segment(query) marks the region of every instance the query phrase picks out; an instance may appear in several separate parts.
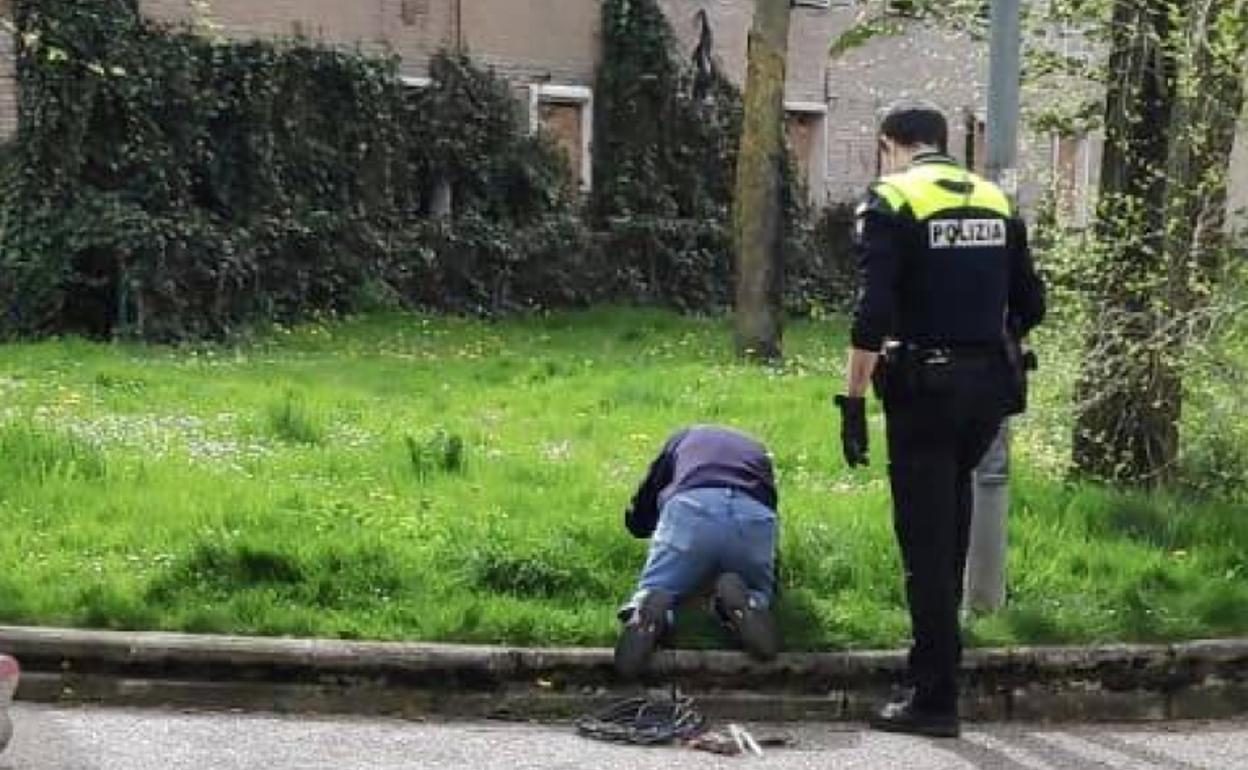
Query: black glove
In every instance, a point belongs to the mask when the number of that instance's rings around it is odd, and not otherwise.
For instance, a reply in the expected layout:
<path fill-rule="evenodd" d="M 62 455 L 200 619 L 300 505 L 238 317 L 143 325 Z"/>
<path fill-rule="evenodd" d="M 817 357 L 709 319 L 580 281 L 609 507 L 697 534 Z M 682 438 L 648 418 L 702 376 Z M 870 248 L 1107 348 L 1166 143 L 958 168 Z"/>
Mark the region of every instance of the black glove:
<path fill-rule="evenodd" d="M 866 398 L 837 395 L 834 400 L 841 412 L 841 438 L 845 461 L 851 468 L 868 465 L 868 433 L 866 417 Z"/>
<path fill-rule="evenodd" d="M 1011 333 L 1005 336 L 1005 351 L 1010 368 L 1011 386 L 1012 390 L 1006 412 L 1009 417 L 1027 412 L 1029 389 L 1029 373 L 1037 369 L 1038 361 L 1035 353 L 1025 346 L 1017 336 Z"/>
<path fill-rule="evenodd" d="M 645 539 L 652 536 L 657 525 L 657 519 L 653 516 L 643 516 L 638 512 L 636 504 L 630 504 L 625 510 L 625 526 L 634 537 L 641 539 Z"/>

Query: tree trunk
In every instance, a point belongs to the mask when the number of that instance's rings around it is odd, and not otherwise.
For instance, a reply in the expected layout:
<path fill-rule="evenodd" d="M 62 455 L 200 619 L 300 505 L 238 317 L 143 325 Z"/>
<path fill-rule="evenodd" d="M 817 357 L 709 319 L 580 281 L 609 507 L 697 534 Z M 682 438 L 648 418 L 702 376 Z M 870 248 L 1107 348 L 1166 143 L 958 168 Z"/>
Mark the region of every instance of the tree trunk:
<path fill-rule="evenodd" d="M 1102 257 L 1093 328 L 1097 330 L 1084 369 L 1075 439 L 1075 464 L 1081 473 L 1140 485 L 1164 482 L 1176 466 L 1183 391 L 1180 370 L 1184 350 L 1205 319 L 1221 270 L 1230 162 L 1237 121 L 1244 102 L 1245 56 L 1248 52 L 1248 0 L 1202 0 L 1188 3 L 1175 15 L 1166 0 L 1119 0 L 1115 9 L 1114 50 L 1109 71 L 1116 73 L 1107 100 L 1107 141 L 1097 225 Z"/>
<path fill-rule="evenodd" d="M 1170 273 L 1170 295 L 1177 310 L 1187 316 L 1200 316 L 1215 290 L 1224 265 L 1229 179 L 1238 119 L 1243 109 L 1248 62 L 1248 0 L 1205 0 L 1193 10 L 1183 41 L 1185 76 L 1181 78 L 1170 133 L 1173 137 L 1167 173 L 1169 183 L 1166 252 Z"/>
<path fill-rule="evenodd" d="M 753 27 L 749 37 L 747 77 L 744 96 L 744 119 L 737 170 L 734 209 L 734 244 L 736 252 L 736 340 L 738 353 L 755 360 L 770 361 L 781 357 L 782 319 L 782 263 L 784 228 L 783 206 L 784 122 L 784 97 L 790 9 L 790 0 L 756 0 Z"/>
<path fill-rule="evenodd" d="M 1157 334 L 1167 320 L 1164 304 L 1157 301 L 1165 289 L 1164 241 L 1169 133 L 1157 128 L 1170 125 L 1174 102 L 1175 62 L 1173 57 L 1170 0 L 1115 0 L 1106 112 L 1106 145 L 1103 159 L 1097 229 L 1099 260 L 1098 285 L 1093 288 L 1092 336 L 1077 393 L 1077 415 L 1074 439 L 1074 461 L 1077 471 L 1096 478 L 1132 483 L 1159 482 L 1177 453 L 1180 382 L 1168 347 Z"/>

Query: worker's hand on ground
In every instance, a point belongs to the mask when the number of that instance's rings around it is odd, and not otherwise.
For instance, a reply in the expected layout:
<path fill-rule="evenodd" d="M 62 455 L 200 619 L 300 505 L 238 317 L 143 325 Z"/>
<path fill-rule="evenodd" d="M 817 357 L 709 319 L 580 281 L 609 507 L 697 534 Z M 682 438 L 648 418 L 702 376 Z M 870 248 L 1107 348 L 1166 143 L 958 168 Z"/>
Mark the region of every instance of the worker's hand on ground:
<path fill-rule="evenodd" d="M 641 539 L 645 539 L 651 537 L 654 531 L 656 522 L 639 514 L 634 505 L 630 504 L 625 511 L 625 525 L 629 532 L 635 537 Z"/>
<path fill-rule="evenodd" d="M 868 433 L 866 417 L 866 398 L 837 395 L 834 400 L 841 413 L 841 439 L 845 461 L 851 468 L 868 465 Z"/>

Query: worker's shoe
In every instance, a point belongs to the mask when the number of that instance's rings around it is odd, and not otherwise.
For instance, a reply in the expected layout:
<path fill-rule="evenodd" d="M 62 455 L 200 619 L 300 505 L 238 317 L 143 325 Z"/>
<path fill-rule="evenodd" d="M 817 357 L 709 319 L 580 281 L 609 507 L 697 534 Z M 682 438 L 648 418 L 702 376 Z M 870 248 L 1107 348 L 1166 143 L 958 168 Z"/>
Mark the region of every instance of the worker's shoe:
<path fill-rule="evenodd" d="M 20 670 L 16 660 L 10 656 L 0 654 L 0 753 L 4 750 L 10 742 L 13 732 L 13 727 L 8 711 L 17 687 L 20 674 Z"/>
<path fill-rule="evenodd" d="M 615 648 L 614 659 L 617 674 L 626 679 L 635 679 L 641 676 L 647 668 L 654 651 L 660 640 L 669 630 L 673 598 L 664 592 L 651 590 L 644 595 L 627 618 L 622 618 L 624 624 Z"/>
<path fill-rule="evenodd" d="M 748 589 L 743 579 L 737 573 L 725 573 L 717 579 L 714 603 L 715 609 L 721 620 L 740 640 L 747 654 L 760 661 L 774 660 L 779 651 L 779 636 L 773 616 L 768 607 L 760 604 Z"/>
<path fill-rule="evenodd" d="M 957 738 L 960 734 L 960 724 L 956 711 L 932 711 L 923 709 L 917 706 L 913 697 L 888 703 L 870 723 L 874 729 L 887 732 L 908 734 L 936 738 Z"/>

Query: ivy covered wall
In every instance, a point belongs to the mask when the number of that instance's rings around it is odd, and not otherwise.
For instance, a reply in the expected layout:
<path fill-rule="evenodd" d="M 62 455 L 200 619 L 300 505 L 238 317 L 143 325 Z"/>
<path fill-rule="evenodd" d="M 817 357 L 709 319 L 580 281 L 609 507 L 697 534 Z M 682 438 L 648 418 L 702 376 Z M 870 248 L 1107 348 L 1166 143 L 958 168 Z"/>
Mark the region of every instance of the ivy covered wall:
<path fill-rule="evenodd" d="M 651 302 L 699 311 L 723 307 L 731 295 L 731 263 L 726 226 L 740 110 L 740 95 L 716 73 L 699 72 L 672 54 L 671 31 L 652 0 L 603 2 L 606 60 L 596 92 L 595 192 L 586 202 L 573 187 L 563 155 L 551 142 L 519 125 L 510 84 L 461 55 L 438 54 L 427 89 L 402 85 L 395 60 L 301 42 L 225 42 L 146 20 L 131 0 L 16 0 L 20 129 L 0 151 L 0 334 L 70 332 L 161 340 L 227 335 L 256 321 L 392 306 L 487 314 L 619 300 Z M 825 306 L 844 294 L 845 284 L 801 207 L 793 205 L 790 265 L 795 309 Z"/>

